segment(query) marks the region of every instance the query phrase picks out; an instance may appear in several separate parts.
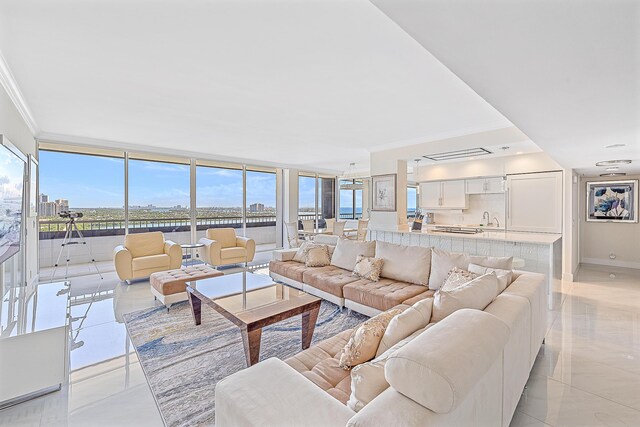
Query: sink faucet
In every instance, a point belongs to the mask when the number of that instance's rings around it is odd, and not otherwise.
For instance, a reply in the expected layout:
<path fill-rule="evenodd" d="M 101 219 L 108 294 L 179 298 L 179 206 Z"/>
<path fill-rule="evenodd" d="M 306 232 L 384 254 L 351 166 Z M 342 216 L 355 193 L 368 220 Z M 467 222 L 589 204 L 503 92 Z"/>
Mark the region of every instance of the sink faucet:
<path fill-rule="evenodd" d="M 488 211 L 485 211 L 483 214 L 482 221 L 484 225 L 490 225 L 490 215 Z M 486 221 L 485 223 L 485 219 L 486 217 Z"/>
<path fill-rule="evenodd" d="M 496 227 L 500 227 L 500 224 L 498 219 L 497 218 L 497 217 L 492 218 L 494 219 Z"/>

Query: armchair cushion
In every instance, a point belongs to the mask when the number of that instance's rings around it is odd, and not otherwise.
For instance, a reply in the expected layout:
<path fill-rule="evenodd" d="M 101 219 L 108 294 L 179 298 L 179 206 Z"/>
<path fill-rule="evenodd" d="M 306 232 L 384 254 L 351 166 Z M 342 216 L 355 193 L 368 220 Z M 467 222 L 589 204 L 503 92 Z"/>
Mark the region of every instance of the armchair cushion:
<path fill-rule="evenodd" d="M 163 254 L 165 242 L 163 232 L 156 232 L 140 233 L 128 234 L 125 238 L 125 242 L 124 246 L 131 252 L 133 258 L 143 257 L 145 256 Z"/>
<path fill-rule="evenodd" d="M 234 228 L 211 228 L 207 229 L 206 236 L 209 239 L 219 241 L 222 248 L 236 247 L 236 233 Z"/>
<path fill-rule="evenodd" d="M 165 254 L 161 254 L 157 255 L 153 255 L 141 257 L 133 258 L 132 263 L 133 270 L 138 271 L 143 270 L 164 268 L 169 269 L 170 265 L 170 259 L 169 255 Z"/>
<path fill-rule="evenodd" d="M 247 253 L 246 249 L 242 247 L 230 247 L 226 248 L 222 248 L 220 252 L 221 254 L 221 258 L 222 260 L 234 258 L 242 258 L 244 259 Z"/>

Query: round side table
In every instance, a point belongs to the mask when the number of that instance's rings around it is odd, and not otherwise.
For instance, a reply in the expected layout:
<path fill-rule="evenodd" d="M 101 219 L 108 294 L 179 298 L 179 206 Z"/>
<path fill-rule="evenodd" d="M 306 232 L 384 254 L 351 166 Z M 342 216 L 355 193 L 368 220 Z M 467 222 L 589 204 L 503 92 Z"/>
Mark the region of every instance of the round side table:
<path fill-rule="evenodd" d="M 186 266 L 192 265 L 196 263 L 195 256 L 195 249 L 206 246 L 202 243 L 192 243 L 190 244 L 182 244 L 180 245 L 182 249 L 183 253 L 183 265 Z"/>

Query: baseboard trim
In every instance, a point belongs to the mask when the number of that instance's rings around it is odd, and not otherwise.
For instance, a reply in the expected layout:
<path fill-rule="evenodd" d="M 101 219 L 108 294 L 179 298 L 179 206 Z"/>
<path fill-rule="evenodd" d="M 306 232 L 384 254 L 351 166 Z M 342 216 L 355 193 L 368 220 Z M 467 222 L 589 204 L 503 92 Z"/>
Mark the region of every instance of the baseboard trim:
<path fill-rule="evenodd" d="M 628 261 L 620 261 L 607 259 L 591 258 L 582 258 L 581 263 L 587 264 L 606 265 L 604 266 L 620 267 L 627 268 L 640 269 L 640 262 Z"/>

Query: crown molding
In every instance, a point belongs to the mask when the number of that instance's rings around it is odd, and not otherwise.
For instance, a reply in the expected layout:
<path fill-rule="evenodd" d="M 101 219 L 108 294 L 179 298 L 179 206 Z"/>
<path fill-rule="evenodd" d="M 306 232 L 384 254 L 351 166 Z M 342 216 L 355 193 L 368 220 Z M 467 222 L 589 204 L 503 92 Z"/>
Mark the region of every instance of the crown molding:
<path fill-rule="evenodd" d="M 23 119 L 34 136 L 39 133 L 39 128 L 14 77 L 1 51 L 0 53 L 0 83 L 6 92 L 19 112 Z"/>

